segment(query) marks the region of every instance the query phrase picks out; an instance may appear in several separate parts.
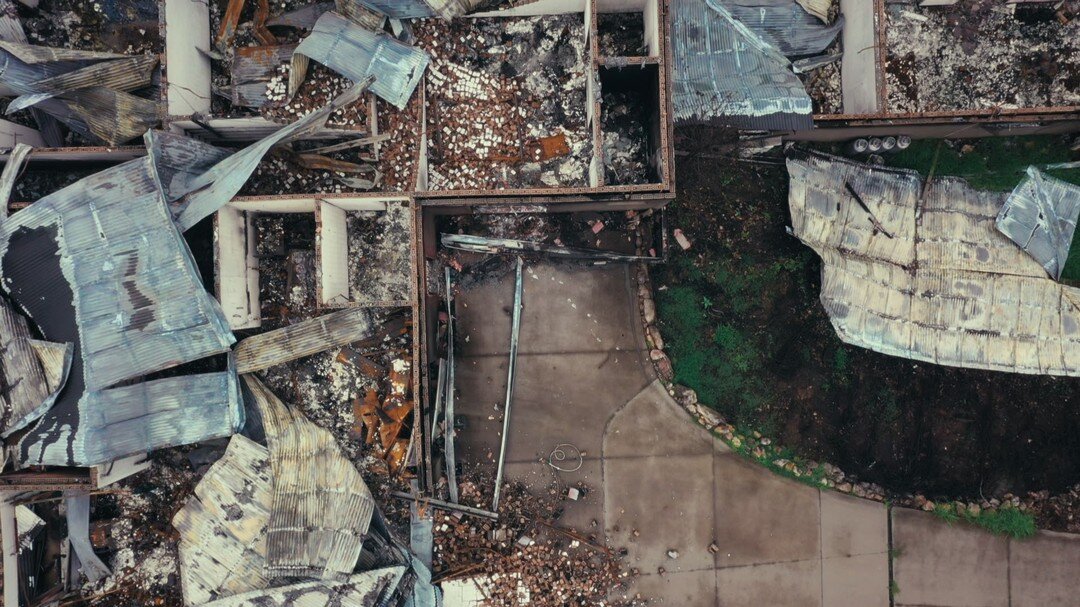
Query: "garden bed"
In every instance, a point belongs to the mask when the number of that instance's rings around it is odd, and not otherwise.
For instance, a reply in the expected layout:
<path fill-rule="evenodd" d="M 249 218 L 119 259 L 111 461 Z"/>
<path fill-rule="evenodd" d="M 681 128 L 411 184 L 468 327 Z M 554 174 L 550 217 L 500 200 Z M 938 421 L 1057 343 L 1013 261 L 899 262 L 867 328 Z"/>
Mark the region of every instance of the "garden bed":
<path fill-rule="evenodd" d="M 988 372 L 929 365 L 841 344 L 818 300 L 821 265 L 814 253 L 787 234 L 787 175 L 783 166 L 718 159 L 714 143 L 724 136 L 699 131 L 678 146 L 691 152 L 679 165 L 680 196 L 668 209 L 668 226 L 681 229 L 693 243 L 689 251 L 673 248 L 669 263 L 652 271 L 661 333 L 674 366 L 675 382 L 695 389 L 700 399 L 742 429 L 755 430 L 805 457 L 834 464 L 858 479 L 877 483 L 896 493 L 920 491 L 935 497 L 985 499 L 1036 492 L 1065 493 L 1080 481 L 1080 408 L 1080 380 Z M 1060 137 L 947 143 L 938 154 L 937 143 L 913 145 L 905 154 L 889 157 L 888 163 L 927 170 L 937 154 L 937 174 L 960 173 L 978 187 L 1008 190 L 1023 176 L 1017 162 L 1069 161 L 1067 146 Z M 1037 513 L 1041 527 L 1080 530 L 1069 518 L 1076 500 L 1060 498 Z"/>

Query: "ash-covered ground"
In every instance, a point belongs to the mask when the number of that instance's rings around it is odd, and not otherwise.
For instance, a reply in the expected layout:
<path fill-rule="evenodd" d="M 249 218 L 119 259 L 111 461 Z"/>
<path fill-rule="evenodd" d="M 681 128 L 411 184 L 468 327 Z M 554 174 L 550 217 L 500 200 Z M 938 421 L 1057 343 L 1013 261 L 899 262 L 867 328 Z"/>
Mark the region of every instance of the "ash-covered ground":
<path fill-rule="evenodd" d="M 315 216 L 310 213 L 261 213 L 255 219 L 256 252 L 259 262 L 260 308 L 264 329 L 276 328 L 310 315 L 316 307 L 315 229 Z"/>
<path fill-rule="evenodd" d="M 129 54 L 155 54 L 163 52 L 163 38 L 159 35 L 158 4 L 155 0 L 102 0 L 92 1 L 70 0 L 42 0 L 38 2 L 14 2 L 15 9 L 30 44 L 80 50 Z"/>
<path fill-rule="evenodd" d="M 367 305 L 410 300 L 410 288 L 412 272 L 411 242 L 412 230 L 411 212 L 406 202 L 391 202 L 385 212 L 365 211 L 347 213 L 348 241 L 348 262 L 350 297 L 352 303 Z"/>
<path fill-rule="evenodd" d="M 649 109 L 642 95 L 624 91 L 605 91 L 602 100 L 602 114 L 605 176 L 607 185 L 631 185 L 650 183 L 652 176 L 652 169 L 649 164 L 647 126 L 649 122 Z"/>
<path fill-rule="evenodd" d="M 599 50 L 602 57 L 617 57 L 646 56 L 648 52 L 645 41 L 643 13 L 638 12 L 630 13 L 599 13 L 597 21 Z"/>
<path fill-rule="evenodd" d="M 592 152 L 592 137 L 587 125 L 585 89 L 588 57 L 583 15 L 569 14 L 552 16 L 417 21 L 414 26 L 419 46 L 429 52 L 432 60 L 426 76 L 429 186 L 431 190 L 587 186 L 588 167 Z"/>
<path fill-rule="evenodd" d="M 894 113 L 977 109 L 1070 106 L 1080 105 L 1080 14 L 1064 23 L 1050 12 L 1039 18 L 1024 19 L 1012 14 L 1012 6 L 994 0 L 962 0 L 952 7 L 922 8 L 905 4 L 887 4 L 887 68 L 888 110 Z M 1067 0 L 1064 10 L 1080 10 L 1080 2 Z"/>

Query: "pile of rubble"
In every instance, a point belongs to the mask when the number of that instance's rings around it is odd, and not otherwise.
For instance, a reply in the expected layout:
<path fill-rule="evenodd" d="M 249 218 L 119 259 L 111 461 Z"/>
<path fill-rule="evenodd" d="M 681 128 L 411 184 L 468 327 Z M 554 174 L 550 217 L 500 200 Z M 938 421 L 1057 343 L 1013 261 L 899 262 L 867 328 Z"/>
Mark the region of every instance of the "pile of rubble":
<path fill-rule="evenodd" d="M 1080 64 L 1075 60 L 1080 53 L 1080 2 L 1069 0 L 1037 21 L 1023 20 L 1018 5 L 986 0 L 962 0 L 953 6 L 920 8 L 910 4 L 888 4 L 887 9 L 887 59 L 886 72 L 889 111 L 896 113 L 978 109 L 1071 106 L 1080 105 Z"/>
<path fill-rule="evenodd" d="M 585 89 L 588 57 L 583 17 L 575 14 L 518 18 L 488 18 L 420 21 L 415 24 L 416 44 L 428 52 L 432 61 L 426 85 L 429 189 L 491 189 L 587 185 L 587 168 L 592 152 L 592 137 L 587 125 Z"/>
<path fill-rule="evenodd" d="M 603 112 L 602 118 L 604 141 L 605 175 L 607 185 L 636 185 L 650 182 L 652 170 L 649 163 L 647 126 L 649 114 L 646 106 L 640 96 L 631 92 L 612 92 L 604 91 L 602 106 Z"/>
<path fill-rule="evenodd" d="M 541 607 L 593 606 L 627 607 L 646 604 L 640 597 L 627 596 L 626 588 L 633 574 L 623 568 L 620 555 L 601 544 L 593 532 L 587 535 L 559 526 L 560 503 L 569 493 L 554 486 L 543 492 L 531 493 L 520 483 L 505 483 L 497 521 L 450 510 L 437 510 L 434 515 L 434 572 L 440 581 L 467 580 L 476 585 L 489 607 L 514 607 L 525 604 Z M 480 508 L 490 504 L 479 487 L 488 485 L 480 480 L 466 480 L 461 483 L 461 503 Z M 582 487 L 569 488 L 577 495 L 584 491 Z"/>

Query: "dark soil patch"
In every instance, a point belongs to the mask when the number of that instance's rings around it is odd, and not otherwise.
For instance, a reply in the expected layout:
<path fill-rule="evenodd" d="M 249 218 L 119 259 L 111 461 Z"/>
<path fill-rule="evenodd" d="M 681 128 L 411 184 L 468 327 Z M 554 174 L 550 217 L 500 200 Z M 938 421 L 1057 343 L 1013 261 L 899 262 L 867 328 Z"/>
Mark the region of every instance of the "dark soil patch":
<path fill-rule="evenodd" d="M 697 390 L 702 401 L 742 426 L 754 427 L 810 458 L 833 463 L 847 472 L 899 492 L 918 491 L 950 497 L 977 498 L 1039 490 L 1062 491 L 1080 481 L 1080 380 L 947 368 L 884 355 L 841 344 L 819 302 L 820 262 L 812 252 L 784 231 L 789 221 L 786 198 L 787 180 L 785 168 L 727 160 L 714 152 L 692 152 L 678 164 L 679 197 L 668 209 L 668 227 L 682 229 L 695 243 L 689 251 L 670 250 L 671 262 L 655 271 L 654 279 L 662 333 L 674 363 L 677 381 Z M 697 140 L 714 149 L 724 135 L 698 130 L 678 147 L 692 150 Z M 1065 528 L 1064 517 L 1048 515 L 1041 522 L 1048 527 Z"/>

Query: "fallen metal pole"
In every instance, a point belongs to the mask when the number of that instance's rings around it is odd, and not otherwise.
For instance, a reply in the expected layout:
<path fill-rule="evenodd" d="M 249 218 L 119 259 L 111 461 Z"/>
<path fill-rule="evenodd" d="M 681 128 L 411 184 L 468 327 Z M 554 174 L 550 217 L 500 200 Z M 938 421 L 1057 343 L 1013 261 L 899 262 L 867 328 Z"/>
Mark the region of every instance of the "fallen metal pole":
<path fill-rule="evenodd" d="M 498 510 L 509 426 L 511 402 L 520 324 L 522 301 L 522 269 L 523 263 L 522 258 L 518 256 L 516 266 L 515 301 L 513 311 L 513 316 L 506 395 L 503 416 L 503 426 L 492 510 L 498 513 Z"/>
<path fill-rule="evenodd" d="M 438 499 L 422 497 L 399 491 L 390 491 L 389 495 L 395 498 L 427 504 L 440 509 L 451 511 L 456 511 L 471 515 L 497 520 L 498 516 L 495 512 L 491 512 L 477 508 L 470 507 L 457 504 L 452 504 Z"/>
<path fill-rule="evenodd" d="M 455 342 L 451 268 L 447 267 L 445 271 L 446 283 L 446 300 L 448 320 L 448 363 L 447 384 L 445 390 L 444 414 L 445 426 L 444 454 L 446 465 L 450 501 L 457 504 L 459 499 L 456 475 L 456 464 L 455 441 L 456 433 L 454 404 L 455 378 L 455 357 L 454 352 Z"/>

